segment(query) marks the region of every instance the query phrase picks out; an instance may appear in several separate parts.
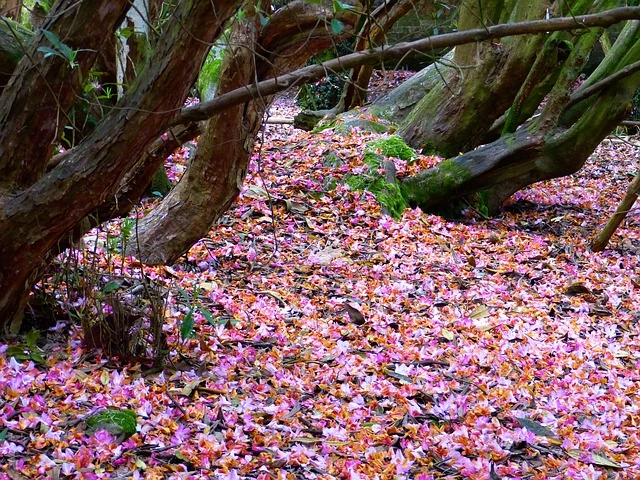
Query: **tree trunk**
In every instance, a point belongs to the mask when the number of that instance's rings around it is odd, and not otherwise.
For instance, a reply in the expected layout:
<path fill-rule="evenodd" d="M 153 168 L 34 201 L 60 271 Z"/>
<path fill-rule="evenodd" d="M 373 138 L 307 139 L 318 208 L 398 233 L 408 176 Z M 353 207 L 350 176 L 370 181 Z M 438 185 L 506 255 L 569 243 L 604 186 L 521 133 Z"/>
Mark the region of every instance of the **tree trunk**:
<path fill-rule="evenodd" d="M 5 328 L 19 325 L 23 307 L 35 277 L 35 271 L 62 236 L 107 198 L 115 194 L 124 175 L 142 155 L 147 145 L 165 130 L 183 103 L 196 77 L 209 45 L 223 32 L 226 22 L 235 12 L 240 2 L 212 2 L 208 0 L 185 0 L 178 5 L 162 37 L 158 42 L 150 65 L 138 78 L 134 87 L 101 122 L 92 133 L 61 162 L 26 188 L 0 196 L 0 321 Z M 85 43 L 98 28 L 113 31 L 109 23 L 95 24 L 95 17 L 90 21 L 73 23 L 74 27 L 83 26 Z M 82 2 L 78 8 L 82 9 L 85 5 L 116 6 L 114 2 Z M 46 165 L 47 153 L 41 151 L 41 157 L 34 160 Z M 58 60 L 52 58 L 40 63 L 42 68 Z M 28 72 L 22 70 L 15 81 L 21 81 Z M 12 84 L 3 94 L 3 99 L 11 105 L 11 99 L 5 98 Z M 14 127 L 3 124 L 2 133 Z M 65 16 L 59 16 L 57 21 L 64 21 Z"/>
<path fill-rule="evenodd" d="M 263 111 L 258 101 L 232 107 L 209 121 L 200 139 L 195 155 L 179 183 L 159 205 L 139 223 L 138 230 L 139 257 L 147 264 L 173 263 L 183 253 L 207 233 L 211 225 L 230 205 L 238 194 L 245 177 L 254 140 L 252 135 L 259 127 Z M 251 82 L 255 75 L 253 58 L 259 22 L 235 24 L 230 40 L 230 45 L 224 58 L 217 90 L 223 94 Z"/>
<path fill-rule="evenodd" d="M 435 8 L 435 4 L 423 5 L 427 3 L 422 0 L 392 0 L 384 3 L 372 12 L 358 35 L 354 51 L 363 51 L 377 47 L 386 43 L 386 35 L 393 26 L 404 16 L 412 10 L 423 9 L 423 15 L 429 15 Z M 363 106 L 367 99 L 368 87 L 374 67 L 373 65 L 364 65 L 353 69 L 350 75 L 350 81 L 345 84 L 341 105 L 347 110 Z M 455 5 L 457 1 L 450 2 Z"/>
<path fill-rule="evenodd" d="M 266 97 L 230 108 L 210 120 L 198 143 L 197 151 L 182 179 L 162 202 L 140 222 L 138 229 L 139 256 L 147 264 L 173 263 L 197 241 L 207 235 L 214 222 L 228 209 L 239 194 L 246 175 L 255 137 L 261 125 L 262 117 L 272 98 Z M 251 83 L 256 77 L 260 79 L 297 68 L 310 57 L 328 48 L 336 38 L 324 27 L 318 28 L 317 18 L 331 18 L 332 12 L 323 8 L 298 1 L 275 13 L 262 32 L 257 20 L 252 27 L 237 25 L 230 45 L 242 45 L 229 49 L 223 63 L 217 94 L 222 95 Z M 346 11 L 339 18 L 347 27 L 341 36 L 347 36 L 352 29 L 357 16 Z M 254 60 L 255 51 L 260 52 L 261 56 Z"/>
<path fill-rule="evenodd" d="M 11 78 L 15 69 L 23 55 L 21 44 L 27 44 L 32 37 L 32 33 L 23 28 L 21 25 L 9 19 L 3 19 L 0 23 L 0 95 Z"/>
<path fill-rule="evenodd" d="M 637 199 L 640 191 L 640 174 L 638 174 L 630 184 L 624 197 L 614 214 L 603 229 L 594 239 L 591 244 L 592 251 L 597 252 L 603 251 L 606 247 L 613 234 L 620 225 L 633 206 Z"/>
<path fill-rule="evenodd" d="M 35 34 L 6 88 L 2 92 L 0 112 L 0 188 L 6 189 L 27 187 L 40 177 L 44 171 L 48 160 L 63 134 L 68 112 L 75 103 L 81 86 L 96 58 L 98 49 L 114 31 L 117 24 L 128 7 L 127 0 L 116 0 L 109 2 L 76 2 L 72 0 L 64 0 L 55 4 L 40 31 Z M 24 140 L 24 131 L 35 132 L 38 140 L 30 142 Z M 44 33 L 56 36 L 61 45 L 53 45 Z M 58 54 L 45 56 L 42 48 L 52 49 Z"/>
<path fill-rule="evenodd" d="M 456 47 L 452 66 L 439 68 L 445 81 L 423 98 L 400 128 L 399 133 L 408 144 L 427 153 L 436 153 L 448 157 L 470 150 L 480 144 L 490 126 L 512 103 L 521 85 L 529 72 L 539 50 L 544 42 L 543 35 L 524 37 L 511 37 L 498 42 L 487 42 Z M 500 23 L 506 19 L 529 20 L 544 18 L 545 2 L 524 2 L 492 0 L 488 2 L 475 2 L 460 10 L 459 29 L 465 29 Z"/>
<path fill-rule="evenodd" d="M 17 22 L 20 22 L 21 12 L 23 4 L 23 0 L 6 0 L 2 6 L 2 10 L 0 14 L 9 18 Z"/>
<path fill-rule="evenodd" d="M 444 162 L 435 167 L 400 181 L 401 192 L 410 205 L 419 206 L 427 211 L 443 213 L 452 204 L 452 199 L 461 201 L 461 205 L 474 205 L 488 212 L 495 211 L 510 195 L 524 187 L 536 182 L 568 175 L 578 171 L 599 143 L 628 114 L 640 76 L 637 72 L 605 88 L 597 95 L 591 97 L 580 103 L 582 107 L 580 116 L 576 118 L 576 111 L 563 111 L 563 106 L 569 105 L 571 97 L 567 94 L 572 74 L 575 78 L 579 72 L 580 57 L 577 53 L 574 59 L 570 57 L 558 76 L 558 80 L 540 117 L 524 125 L 513 133 L 506 134 L 492 143 Z M 617 60 L 609 58 L 619 69 L 640 59 L 640 41 L 637 35 L 621 36 L 612 51 L 620 52 Z M 585 45 L 590 41 L 585 34 Z M 599 79 L 602 73 L 594 73 Z M 576 53 L 581 49 L 576 45 Z"/>

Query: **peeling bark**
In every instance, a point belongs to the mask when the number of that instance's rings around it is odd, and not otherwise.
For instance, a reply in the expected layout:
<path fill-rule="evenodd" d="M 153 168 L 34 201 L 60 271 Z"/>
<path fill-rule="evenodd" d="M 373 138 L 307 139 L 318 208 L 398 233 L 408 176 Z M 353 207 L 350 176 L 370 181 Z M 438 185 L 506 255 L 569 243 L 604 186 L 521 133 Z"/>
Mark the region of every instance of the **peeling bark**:
<path fill-rule="evenodd" d="M 81 86 L 96 58 L 98 49 L 113 32 L 129 6 L 127 0 L 115 0 L 108 2 L 77 2 L 73 0 L 56 2 L 40 31 L 34 35 L 0 99 L 0 187 L 5 189 L 22 188 L 30 185 L 43 174 L 47 163 L 68 122 L 66 116 L 76 101 Z M 70 52 L 59 51 L 45 36 L 45 31 L 55 34 L 61 43 L 70 48 Z M 25 142 L 21 133 L 27 131 L 39 141 Z M 57 54 L 46 55 L 39 50 L 43 47 L 53 49 Z M 73 57 L 64 58 L 67 54 Z"/>
<path fill-rule="evenodd" d="M 64 160 L 28 187 L 0 197 L 0 320 L 5 328 L 10 324 L 18 325 L 24 304 L 34 278 L 34 272 L 46 256 L 56 245 L 60 238 L 108 197 L 115 194 L 122 178 L 142 154 L 149 143 L 166 129 L 175 112 L 183 103 L 196 77 L 209 44 L 221 34 L 227 21 L 235 12 L 240 2 L 215 2 L 214 6 L 210 0 L 185 0 L 179 4 L 156 47 L 150 66 L 139 77 L 130 91 L 83 142 Z M 92 22 L 85 22 L 84 28 L 90 30 L 97 28 Z"/>
<path fill-rule="evenodd" d="M 271 101 L 271 96 L 257 96 L 252 101 L 229 108 L 209 121 L 199 141 L 196 153 L 180 182 L 156 208 L 141 221 L 138 227 L 139 256 L 147 264 L 173 263 L 195 243 L 206 235 L 213 224 L 231 205 L 240 192 L 247 172 L 255 137 L 261 125 L 263 115 Z M 277 73 L 290 71 L 300 66 L 310 57 L 328 48 L 336 39 L 326 24 L 332 17 L 332 12 L 319 6 L 299 2 L 290 4 L 274 15 L 261 32 L 258 20 L 252 25 L 236 25 L 230 44 L 240 46 L 230 48 L 224 60 L 217 92 L 221 95 L 241 88 L 256 78 L 261 79 Z M 339 17 L 347 27 L 342 35 L 348 35 L 355 25 L 356 15 L 346 12 Z M 254 57 L 257 50 L 260 56 Z"/>

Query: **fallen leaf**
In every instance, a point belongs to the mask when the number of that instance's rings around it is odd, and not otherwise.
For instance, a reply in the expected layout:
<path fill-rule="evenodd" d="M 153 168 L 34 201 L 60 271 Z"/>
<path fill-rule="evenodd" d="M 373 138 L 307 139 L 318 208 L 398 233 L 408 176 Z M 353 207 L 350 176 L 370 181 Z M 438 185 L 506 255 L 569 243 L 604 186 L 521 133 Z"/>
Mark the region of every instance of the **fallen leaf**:
<path fill-rule="evenodd" d="M 344 303 L 343 306 L 349 317 L 352 323 L 359 326 L 365 324 L 365 319 L 363 315 L 359 310 L 352 306 L 347 303 Z"/>
<path fill-rule="evenodd" d="M 589 452 L 577 449 L 574 449 L 566 451 L 567 455 L 576 460 L 586 463 L 606 467 L 621 469 L 622 465 L 610 459 L 603 455 L 592 452 Z"/>
<path fill-rule="evenodd" d="M 538 422 L 530 419 L 524 418 L 515 418 L 516 421 L 524 428 L 539 436 L 542 436 L 552 438 L 557 438 L 557 435 L 552 431 Z"/>
<path fill-rule="evenodd" d="M 479 305 L 469 316 L 470 318 L 475 319 L 480 319 L 486 317 L 488 317 L 490 314 L 487 307 L 484 305 Z"/>
<path fill-rule="evenodd" d="M 442 329 L 441 332 L 441 336 L 449 341 L 453 341 L 453 340 L 455 337 L 454 333 L 448 330 L 444 329 Z"/>
<path fill-rule="evenodd" d="M 565 294 L 572 296 L 580 295 L 585 294 L 590 294 L 592 293 L 584 284 L 577 282 L 579 283 L 574 283 L 567 287 L 565 291 Z"/>

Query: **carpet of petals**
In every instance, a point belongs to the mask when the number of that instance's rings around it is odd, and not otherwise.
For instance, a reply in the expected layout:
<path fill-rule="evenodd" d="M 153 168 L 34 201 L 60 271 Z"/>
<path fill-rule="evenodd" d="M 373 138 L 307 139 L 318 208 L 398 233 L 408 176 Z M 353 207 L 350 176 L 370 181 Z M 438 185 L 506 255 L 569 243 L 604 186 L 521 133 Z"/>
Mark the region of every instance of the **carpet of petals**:
<path fill-rule="evenodd" d="M 0 345 L 0 478 L 418 479 L 570 479 L 640 478 L 640 216 L 632 211 L 604 253 L 592 254 L 588 244 L 616 207 L 638 167 L 638 149 L 616 140 L 603 142 L 580 174 L 534 186 L 513 196 L 500 214 L 488 220 L 472 210 L 458 223 L 409 209 L 399 221 L 382 215 L 372 194 L 350 190 L 341 180 L 346 173 L 362 170 L 362 149 L 373 134 L 304 133 L 287 126 L 267 126 L 263 144 L 258 145 L 242 196 L 216 227 L 175 266 L 144 269 L 147 275 L 170 286 L 165 331 L 172 351 L 164 371 L 147 374 L 143 365 L 119 363 L 85 349 L 79 328 L 69 320 L 40 335 L 47 366 L 7 356 L 8 345 Z M 137 432 L 124 441 L 105 431 L 89 432 L 81 419 L 106 407 L 129 408 L 138 414 Z M 211 324 L 196 310 L 194 336 L 183 341 L 178 330 L 187 312 L 176 290 L 199 291 L 199 305 L 218 321 Z M 396 162 L 402 176 L 438 162 L 422 156 L 414 166 Z M 169 172 L 180 174 L 188 149 L 176 153 Z M 126 258 L 120 268 L 137 276 L 134 260 Z M 328 151 L 339 157 L 341 165 L 326 165 Z"/>

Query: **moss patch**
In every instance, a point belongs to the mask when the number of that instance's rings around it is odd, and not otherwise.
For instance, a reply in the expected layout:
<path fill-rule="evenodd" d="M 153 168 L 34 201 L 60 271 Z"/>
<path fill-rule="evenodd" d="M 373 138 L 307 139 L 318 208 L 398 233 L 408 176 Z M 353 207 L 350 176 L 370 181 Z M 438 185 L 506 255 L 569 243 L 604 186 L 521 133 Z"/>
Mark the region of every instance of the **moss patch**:
<path fill-rule="evenodd" d="M 99 430 L 107 430 L 110 434 L 118 436 L 122 435 L 127 438 L 136 433 L 137 420 L 137 416 L 135 412 L 131 410 L 110 408 L 96 413 L 90 416 L 86 420 L 86 424 L 91 432 L 95 432 Z"/>
<path fill-rule="evenodd" d="M 399 158 L 405 160 L 410 160 L 415 157 L 415 153 L 404 142 L 400 137 L 392 136 L 391 137 L 375 140 L 367 144 L 363 158 L 363 162 L 367 167 L 364 172 L 358 175 L 350 175 L 345 178 L 345 182 L 354 190 L 367 191 L 371 192 L 382 207 L 384 212 L 397 219 L 401 217 L 408 204 L 403 195 L 397 180 L 391 182 L 387 181 L 383 167 L 383 163 L 387 157 Z"/>
<path fill-rule="evenodd" d="M 442 162 L 436 166 L 417 175 L 404 179 L 400 186 L 402 195 L 411 206 L 417 206 L 426 211 L 436 213 L 447 209 L 446 217 L 452 215 L 449 211 L 454 203 L 453 199 L 459 195 L 458 187 L 471 177 L 471 173 L 464 167 L 457 164 L 454 160 L 450 159 Z M 455 210 L 461 210 L 456 206 Z"/>
<path fill-rule="evenodd" d="M 359 128 L 360 130 L 375 133 L 384 133 L 389 132 L 390 126 L 376 121 L 359 118 L 355 119 L 350 119 L 342 123 L 335 124 L 335 132 L 339 134 L 345 135 L 350 133 L 352 129 Z"/>
<path fill-rule="evenodd" d="M 367 144 L 367 150 L 375 152 L 377 151 L 384 156 L 396 158 L 407 161 L 415 160 L 416 154 L 413 149 L 406 144 L 402 138 L 396 135 L 392 135 L 390 136 L 372 141 Z"/>
<path fill-rule="evenodd" d="M 366 172 L 360 175 L 350 175 L 345 178 L 345 181 L 353 190 L 368 191 L 373 194 L 380 205 L 394 218 L 399 219 L 408 205 L 403 197 L 399 186 L 395 183 L 387 182 L 383 176 L 379 174 L 374 170 L 368 168 Z"/>

